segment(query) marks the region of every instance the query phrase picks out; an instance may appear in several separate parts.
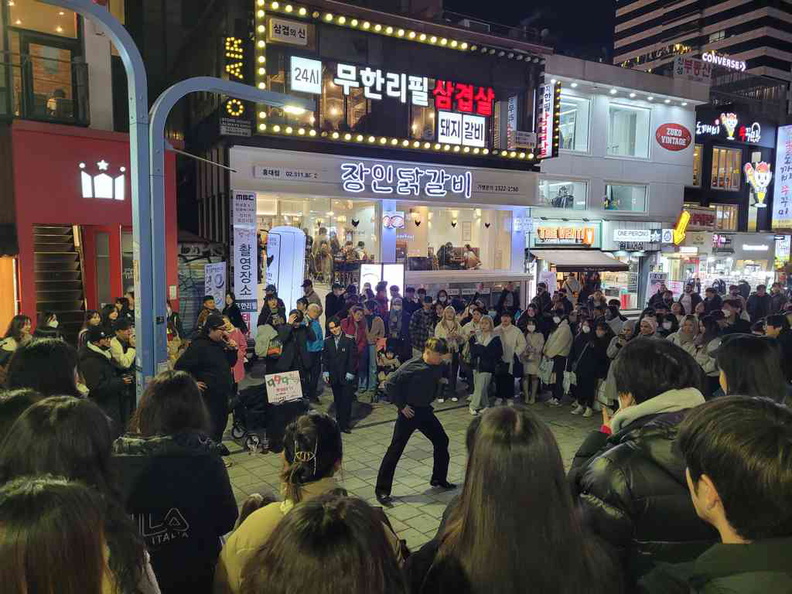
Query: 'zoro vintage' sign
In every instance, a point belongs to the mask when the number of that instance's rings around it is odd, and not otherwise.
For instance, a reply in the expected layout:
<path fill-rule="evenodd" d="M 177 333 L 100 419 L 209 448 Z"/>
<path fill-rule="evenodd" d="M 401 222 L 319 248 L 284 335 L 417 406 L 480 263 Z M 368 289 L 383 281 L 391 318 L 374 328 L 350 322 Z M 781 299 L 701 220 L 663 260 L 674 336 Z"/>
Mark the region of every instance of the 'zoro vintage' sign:
<path fill-rule="evenodd" d="M 687 128 L 679 124 L 671 123 L 666 123 L 658 127 L 656 131 L 656 139 L 659 145 L 665 149 L 671 151 L 681 151 L 689 147 L 692 141 L 692 134 Z"/>

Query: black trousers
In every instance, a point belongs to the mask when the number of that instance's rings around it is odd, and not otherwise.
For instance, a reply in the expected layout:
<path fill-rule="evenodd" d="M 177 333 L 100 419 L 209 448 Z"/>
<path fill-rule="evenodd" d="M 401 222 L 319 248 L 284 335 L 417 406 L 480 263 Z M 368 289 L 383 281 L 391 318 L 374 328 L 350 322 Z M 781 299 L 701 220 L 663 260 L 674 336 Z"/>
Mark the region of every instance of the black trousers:
<path fill-rule="evenodd" d="M 443 388 L 441 392 L 444 398 L 450 398 L 456 395 L 458 375 L 459 375 L 460 357 L 458 352 L 452 353 L 450 364 L 444 366 L 444 372 L 443 376 L 449 381 Z"/>
<path fill-rule="evenodd" d="M 300 371 L 300 375 L 303 389 L 303 397 L 309 400 L 313 400 L 317 398 L 319 394 L 318 383 L 321 372 L 321 352 L 316 353 L 309 353 L 310 361 L 310 367 Z"/>
<path fill-rule="evenodd" d="M 514 375 L 507 373 L 495 375 L 496 387 L 496 393 L 498 398 L 511 399 L 515 397 L 514 382 Z"/>
<path fill-rule="evenodd" d="M 391 443 L 384 457 L 379 470 L 376 487 L 377 491 L 390 494 L 395 471 L 401 456 L 410 438 L 415 430 L 419 431 L 433 443 L 434 453 L 434 462 L 431 481 L 445 481 L 447 477 L 450 458 L 448 447 L 449 439 L 440 422 L 437 418 L 432 407 L 413 407 L 416 415 L 410 420 L 399 411 L 395 425 Z"/>
<path fill-rule="evenodd" d="M 552 388 L 552 394 L 554 399 L 562 400 L 564 395 L 563 382 L 563 374 L 566 367 L 567 357 L 558 356 L 553 358 L 553 372 L 555 375 L 555 382 Z"/>
<path fill-rule="evenodd" d="M 211 437 L 217 444 L 221 444 L 228 418 L 229 408 L 228 396 L 224 394 L 223 395 L 203 393 L 204 401 L 209 413 L 212 428 L 211 431 Z"/>
<path fill-rule="evenodd" d="M 354 396 L 355 386 L 350 382 L 345 381 L 341 384 L 331 384 L 335 407 L 336 419 L 340 429 L 342 430 L 350 428 L 351 414 L 352 404 Z"/>

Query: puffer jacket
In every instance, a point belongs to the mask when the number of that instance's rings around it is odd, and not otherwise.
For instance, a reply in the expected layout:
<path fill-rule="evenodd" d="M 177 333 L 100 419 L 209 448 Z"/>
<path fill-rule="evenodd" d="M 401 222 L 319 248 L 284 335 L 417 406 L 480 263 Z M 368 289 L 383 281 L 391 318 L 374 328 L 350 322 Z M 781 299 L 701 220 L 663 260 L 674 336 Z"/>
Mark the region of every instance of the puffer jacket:
<path fill-rule="evenodd" d="M 718 533 L 698 517 L 692 504 L 686 482 L 684 460 L 674 445 L 678 427 L 692 403 L 704 403 L 703 395 L 695 389 L 669 391 L 634 407 L 621 410 L 615 417 L 629 417 L 631 421 L 623 425 L 615 423 L 613 436 L 597 431 L 588 437 L 575 456 L 569 476 L 573 494 L 577 496 L 584 521 L 590 529 L 614 547 L 627 571 L 631 583 L 650 571 L 656 562 L 678 563 L 693 560 L 720 539 Z M 641 414 L 641 409 L 654 412 Z"/>

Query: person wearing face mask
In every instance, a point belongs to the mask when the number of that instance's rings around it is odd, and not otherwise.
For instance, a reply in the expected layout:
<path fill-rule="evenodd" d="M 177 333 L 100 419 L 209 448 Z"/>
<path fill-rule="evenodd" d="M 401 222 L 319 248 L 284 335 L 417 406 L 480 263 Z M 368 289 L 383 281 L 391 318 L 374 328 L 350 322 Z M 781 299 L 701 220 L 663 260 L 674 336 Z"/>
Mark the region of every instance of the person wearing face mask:
<path fill-rule="evenodd" d="M 442 305 L 444 308 L 451 304 L 450 302 L 447 291 L 442 289 L 437 292 L 437 303 Z"/>
<path fill-rule="evenodd" d="M 548 318 L 546 316 L 542 316 L 535 305 L 530 304 L 526 309 L 519 317 L 516 322 L 517 327 L 523 332 L 526 332 L 528 324 L 532 322 L 536 325 L 536 330 L 544 336 L 549 332 Z"/>
<path fill-rule="evenodd" d="M 489 406 L 489 390 L 492 379 L 496 372 L 498 364 L 502 359 L 503 350 L 500 338 L 495 335 L 492 318 L 488 316 L 484 316 L 480 319 L 478 332 L 469 338 L 474 389 L 469 408 L 470 415 L 476 416 L 484 409 Z"/>
<path fill-rule="evenodd" d="M 62 337 L 61 333 L 59 330 L 59 321 L 55 312 L 49 311 L 44 311 L 39 316 L 36 328 L 32 336 L 34 339 L 45 338 L 52 338 L 61 339 Z"/>
<path fill-rule="evenodd" d="M 694 313 L 695 306 L 703 300 L 698 293 L 694 292 L 694 283 L 689 283 L 685 286 L 683 295 L 680 297 L 679 301 L 684 309 L 684 314 L 689 315 Z"/>
<path fill-rule="evenodd" d="M 746 320 L 742 317 L 742 306 L 740 300 L 730 298 L 723 301 L 722 311 L 725 318 L 722 334 L 744 333 L 749 334 L 751 330 L 751 326 L 750 321 Z"/>
<path fill-rule="evenodd" d="M 554 406 L 561 406 L 563 395 L 563 374 L 573 341 L 573 337 L 568 321 L 564 318 L 563 309 L 554 310 L 552 319 L 553 328 L 544 346 L 544 356 L 553 361 L 552 397 L 549 403 Z"/>
<path fill-rule="evenodd" d="M 386 328 L 387 348 L 395 352 L 402 361 L 411 358 L 411 348 L 409 342 L 409 325 L 410 317 L 409 313 L 405 311 L 403 300 L 396 296 L 391 302 L 391 307 L 387 319 Z"/>
<path fill-rule="evenodd" d="M 113 420 L 115 431 L 120 435 L 124 428 L 123 396 L 127 389 L 131 387 L 134 381 L 131 374 L 122 374 L 112 360 L 110 350 L 111 332 L 102 326 L 93 326 L 88 331 L 87 344 L 79 351 L 79 370 L 89 391 L 89 398 L 95 402 Z"/>
<path fill-rule="evenodd" d="M 531 301 L 531 304 L 535 306 L 538 312 L 542 314 L 551 310 L 552 303 L 552 299 L 548 291 L 546 283 L 540 282 L 537 286 L 537 293 Z"/>
<path fill-rule="evenodd" d="M 501 314 L 501 324 L 495 329 L 495 333 L 500 339 L 503 351 L 501 364 L 497 370 L 496 383 L 498 402 L 505 399 L 510 406 L 514 404 L 514 377 L 522 378 L 522 373 L 520 357 L 525 349 L 526 343 L 524 335 L 512 322 L 512 314 L 506 311 Z"/>
<path fill-rule="evenodd" d="M 666 313 L 662 315 L 658 314 L 658 324 L 657 335 L 662 338 L 666 338 L 677 331 L 679 327 L 679 324 L 676 317 L 671 313 Z"/>
<path fill-rule="evenodd" d="M 593 415 L 592 407 L 600 382 L 606 378 L 610 364 L 607 354 L 607 349 L 614 335 L 609 325 L 602 321 L 595 324 L 593 333 L 588 325 L 581 328 L 583 334 L 588 334 L 589 338 L 582 349 L 572 370 L 576 376 L 576 383 L 573 389 L 573 394 L 576 399 L 575 405 L 570 412 L 575 415 L 580 414 L 587 419 Z"/>
<path fill-rule="evenodd" d="M 538 393 L 539 383 L 539 367 L 541 360 L 545 342 L 544 336 L 539 329 L 536 318 L 529 318 L 525 324 L 525 335 L 526 346 L 521 356 L 521 360 L 523 365 L 523 371 L 522 388 L 525 401 L 529 404 L 534 404 Z"/>

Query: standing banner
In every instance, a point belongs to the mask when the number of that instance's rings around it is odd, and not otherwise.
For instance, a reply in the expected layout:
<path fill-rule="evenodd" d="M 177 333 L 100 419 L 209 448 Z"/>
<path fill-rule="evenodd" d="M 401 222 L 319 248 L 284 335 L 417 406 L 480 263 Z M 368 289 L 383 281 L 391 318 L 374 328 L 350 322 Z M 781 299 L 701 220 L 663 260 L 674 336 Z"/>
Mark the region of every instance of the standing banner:
<path fill-rule="evenodd" d="M 238 306 L 249 328 L 256 328 L 258 310 L 257 295 L 258 252 L 257 247 L 256 216 L 257 201 L 255 192 L 234 191 L 232 201 L 233 255 L 233 288 Z"/>
<path fill-rule="evenodd" d="M 303 397 L 299 371 L 291 371 L 289 372 L 270 374 L 265 376 L 265 382 L 268 402 L 275 405 L 297 400 L 299 400 Z"/>
<path fill-rule="evenodd" d="M 210 295 L 214 298 L 216 306 L 221 312 L 225 305 L 226 281 L 226 262 L 213 263 L 206 264 L 204 268 L 205 274 L 205 282 L 204 295 Z"/>

